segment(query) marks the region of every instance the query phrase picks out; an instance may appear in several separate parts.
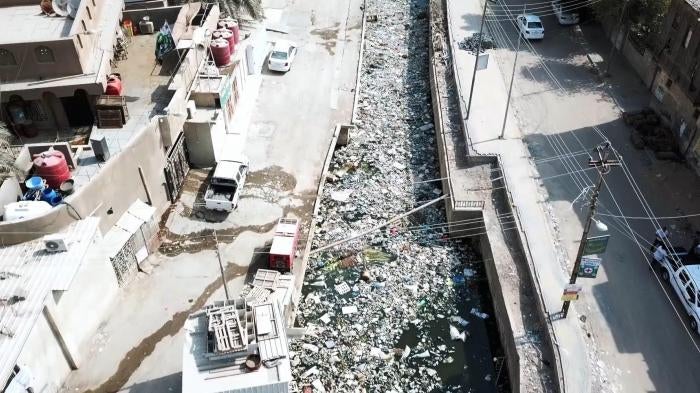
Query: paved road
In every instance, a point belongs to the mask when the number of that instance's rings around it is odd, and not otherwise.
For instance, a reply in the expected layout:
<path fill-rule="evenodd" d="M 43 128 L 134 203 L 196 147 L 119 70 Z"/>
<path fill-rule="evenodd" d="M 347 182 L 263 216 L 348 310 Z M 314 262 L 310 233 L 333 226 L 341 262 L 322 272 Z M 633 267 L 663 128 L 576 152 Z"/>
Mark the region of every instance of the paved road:
<path fill-rule="evenodd" d="M 571 27 L 560 27 L 552 15 L 543 18 L 546 34 L 544 41 L 524 45 L 518 59 L 514 92 L 514 107 L 533 159 L 539 160 L 567 153 L 588 151 L 604 139 L 594 127 L 607 136 L 624 157 L 631 174 L 657 216 L 673 216 L 697 212 L 700 183 L 696 175 L 680 164 L 658 161 L 647 151 L 634 150 L 629 141 L 629 129 L 619 120 L 620 110 L 640 108 L 649 102 L 649 94 L 629 66 L 617 58 L 612 67 L 612 78 L 601 84 L 587 67 L 584 48 Z M 630 237 L 624 222 L 601 214 L 599 218 L 608 224 L 612 238 L 603 261 L 603 268 L 596 279 L 579 279 L 584 286 L 583 300 L 575 305 L 586 318 L 581 325 L 598 344 L 603 364 L 594 365 L 593 373 L 603 373 L 610 391 L 629 392 L 700 392 L 700 374 L 689 372 L 700 367 L 700 353 L 697 349 L 698 335 L 686 332 L 688 319 L 668 286 L 660 283 L 647 267 L 644 255 L 654 231 L 648 220 L 631 220 L 630 225 L 640 236 L 641 249 Z M 588 154 L 572 156 L 537 163 L 552 208 L 552 219 L 559 232 L 565 252 L 571 257 L 576 255 L 586 209 L 581 203 L 571 204 L 585 186 L 593 184 L 597 174 L 591 171 L 580 172 L 549 179 L 545 178 L 586 168 Z M 609 190 L 602 192 L 600 213 L 619 214 L 619 206 L 627 216 L 645 216 L 642 206 L 622 170 L 617 169 L 605 179 Z M 502 47 L 517 43 L 517 34 L 509 21 L 489 21 L 489 30 Z M 698 220 L 664 220 L 671 228 L 674 244 L 687 243 L 691 228 L 700 229 Z M 582 29 L 591 49 L 605 56 L 609 48 L 598 25 L 583 24 Z M 501 70 L 506 82 L 510 81 L 514 52 L 512 48 L 498 50 Z M 522 3 L 512 1 L 509 6 L 520 9 Z M 547 8 L 538 13 L 551 13 Z"/>
<path fill-rule="evenodd" d="M 242 288 L 249 265 L 257 260 L 257 252 L 271 237 L 271 230 L 279 217 L 286 214 L 308 217 L 312 209 L 316 186 L 335 123 L 350 121 L 359 47 L 361 19 L 361 0 L 341 0 L 333 3 L 320 0 L 302 2 L 272 0 L 264 2 L 269 25 L 288 31 L 288 34 L 270 33 L 270 40 L 282 38 L 296 42 L 301 47 L 292 71 L 286 74 L 274 74 L 265 70 L 248 133 L 245 151 L 251 162 L 251 172 L 238 209 L 221 222 L 207 222 L 193 215 L 207 172 L 193 169 L 188 176 L 180 199 L 169 213 L 163 228 L 167 245 L 153 261 L 153 271 L 148 275 L 141 275 L 127 287 L 116 301 L 112 315 L 104 322 L 90 347 L 84 351 L 83 366 L 70 375 L 62 391 L 129 392 L 177 392 L 181 390 L 182 328 L 186 316 L 206 303 L 224 298 L 210 230 L 217 229 L 232 297 Z"/>

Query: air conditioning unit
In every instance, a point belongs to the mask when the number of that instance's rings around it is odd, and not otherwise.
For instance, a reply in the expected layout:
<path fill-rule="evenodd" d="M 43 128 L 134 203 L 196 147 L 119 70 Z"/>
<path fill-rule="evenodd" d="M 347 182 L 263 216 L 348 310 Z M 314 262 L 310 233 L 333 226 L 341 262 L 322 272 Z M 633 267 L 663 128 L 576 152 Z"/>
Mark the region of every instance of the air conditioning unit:
<path fill-rule="evenodd" d="M 65 239 L 62 235 L 46 235 L 43 239 L 45 251 L 50 252 L 60 252 L 69 251 L 66 244 Z"/>

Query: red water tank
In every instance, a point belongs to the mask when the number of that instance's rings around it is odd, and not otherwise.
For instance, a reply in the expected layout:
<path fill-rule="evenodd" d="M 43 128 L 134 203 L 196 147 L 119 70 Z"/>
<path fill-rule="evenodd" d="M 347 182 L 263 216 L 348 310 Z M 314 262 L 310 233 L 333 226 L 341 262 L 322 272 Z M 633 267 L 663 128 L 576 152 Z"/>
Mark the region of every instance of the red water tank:
<path fill-rule="evenodd" d="M 57 150 L 50 149 L 39 154 L 34 155 L 33 163 L 36 169 L 37 175 L 45 179 L 48 186 L 55 189 L 59 189 L 61 183 L 71 178 L 71 174 L 64 155 L 63 153 Z"/>
<path fill-rule="evenodd" d="M 219 38 L 212 41 L 211 45 L 211 49 L 215 64 L 218 67 L 222 67 L 228 65 L 230 62 L 230 56 L 231 54 L 229 44 L 227 41 L 221 38 Z"/>
<path fill-rule="evenodd" d="M 118 96 L 122 95 L 123 88 L 121 79 L 118 75 L 112 74 L 108 76 L 107 85 L 105 89 L 105 95 Z"/>
<path fill-rule="evenodd" d="M 224 28 L 220 29 L 216 29 L 212 35 L 214 39 L 220 38 L 226 40 L 229 44 L 230 52 L 232 56 L 235 51 L 235 45 L 236 43 L 234 37 L 233 32 L 227 29 Z"/>
<path fill-rule="evenodd" d="M 226 18 L 221 20 L 217 23 L 219 28 L 224 28 L 232 31 L 234 35 L 235 44 L 240 42 L 240 30 L 238 22 L 235 20 L 230 18 Z"/>

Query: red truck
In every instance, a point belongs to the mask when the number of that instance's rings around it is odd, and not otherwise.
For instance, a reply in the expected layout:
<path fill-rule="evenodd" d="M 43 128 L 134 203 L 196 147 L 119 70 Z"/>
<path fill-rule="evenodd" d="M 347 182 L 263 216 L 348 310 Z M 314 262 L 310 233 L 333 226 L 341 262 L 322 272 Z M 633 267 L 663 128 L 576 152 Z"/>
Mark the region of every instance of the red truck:
<path fill-rule="evenodd" d="M 269 268 L 284 271 L 291 271 L 293 267 L 299 235 L 299 220 L 295 218 L 280 218 L 276 227 L 272 244 L 269 255 Z"/>

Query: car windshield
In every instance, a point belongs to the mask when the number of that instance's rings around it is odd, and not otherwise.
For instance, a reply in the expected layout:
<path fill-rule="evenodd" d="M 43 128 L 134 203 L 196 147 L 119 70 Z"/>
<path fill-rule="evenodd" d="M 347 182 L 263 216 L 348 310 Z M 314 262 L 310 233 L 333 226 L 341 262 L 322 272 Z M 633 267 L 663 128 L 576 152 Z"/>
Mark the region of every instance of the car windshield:
<path fill-rule="evenodd" d="M 270 56 L 272 59 L 285 60 L 287 59 L 287 52 L 279 51 L 273 51 Z"/>
<path fill-rule="evenodd" d="M 528 22 L 528 28 L 542 28 L 542 23 L 540 22 Z"/>

